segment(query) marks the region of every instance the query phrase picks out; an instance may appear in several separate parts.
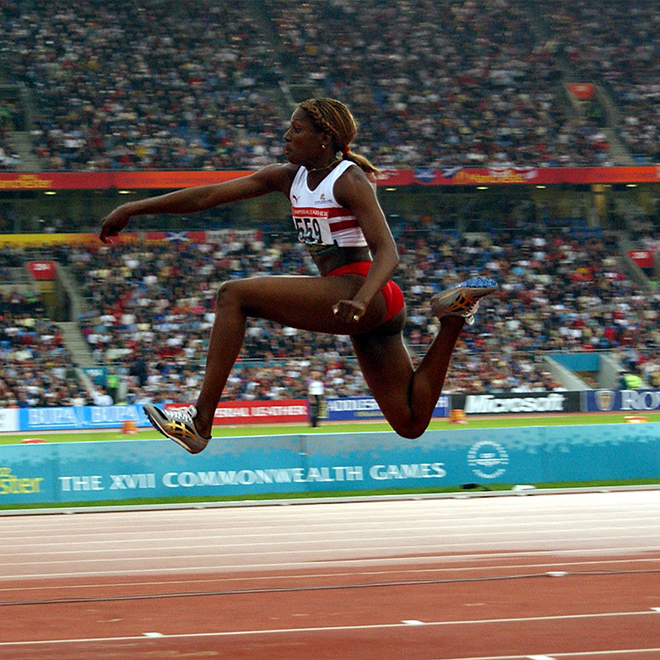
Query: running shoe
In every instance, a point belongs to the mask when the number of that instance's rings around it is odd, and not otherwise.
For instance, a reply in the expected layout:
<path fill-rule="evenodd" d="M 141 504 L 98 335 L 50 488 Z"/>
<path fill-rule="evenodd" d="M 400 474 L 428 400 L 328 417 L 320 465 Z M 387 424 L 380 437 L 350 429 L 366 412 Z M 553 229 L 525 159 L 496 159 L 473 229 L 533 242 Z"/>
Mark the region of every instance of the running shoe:
<path fill-rule="evenodd" d="M 431 299 L 431 307 L 434 314 L 438 319 L 448 316 L 463 316 L 468 325 L 474 324 L 474 315 L 482 298 L 495 292 L 498 287 L 497 282 L 491 278 L 481 277 L 473 277 L 462 282 L 455 287 L 448 289 L 437 294 Z"/>
<path fill-rule="evenodd" d="M 211 438 L 204 438 L 200 436 L 194 424 L 194 419 L 197 414 L 197 410 L 194 405 L 184 408 L 162 410 L 151 404 L 146 404 L 143 409 L 150 422 L 161 434 L 177 443 L 192 454 L 200 453 L 207 445 Z"/>

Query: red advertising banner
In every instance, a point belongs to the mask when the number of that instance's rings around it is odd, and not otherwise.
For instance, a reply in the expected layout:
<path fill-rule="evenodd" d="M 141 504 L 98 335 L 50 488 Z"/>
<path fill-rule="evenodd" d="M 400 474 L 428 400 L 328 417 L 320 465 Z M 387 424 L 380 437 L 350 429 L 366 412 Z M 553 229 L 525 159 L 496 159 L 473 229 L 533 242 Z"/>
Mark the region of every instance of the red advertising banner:
<path fill-rule="evenodd" d="M 304 400 L 280 400 L 276 401 L 244 401 L 222 402 L 217 407 L 214 418 L 214 425 L 239 425 L 258 424 L 299 423 L 308 421 L 308 402 Z M 185 407 L 191 404 L 166 404 L 165 409 Z"/>
<path fill-rule="evenodd" d="M 460 167 L 436 169 L 396 170 L 385 170 L 377 183 L 382 186 L 391 187 L 413 185 L 451 185 L 474 186 L 515 184 L 540 185 L 574 184 L 585 185 L 599 184 L 660 182 L 660 166 L 634 166 L 628 167 L 543 168 L 525 167 L 482 168 L 469 169 Z"/>
<path fill-rule="evenodd" d="M 33 278 L 40 280 L 54 280 L 56 277 L 56 264 L 52 261 L 31 261 L 26 264 Z"/>
<path fill-rule="evenodd" d="M 596 94 L 595 87 L 592 83 L 568 83 L 567 86 L 569 90 L 573 97 L 579 100 L 587 100 L 595 97 Z"/>
<path fill-rule="evenodd" d="M 660 183 L 660 165 L 648 166 L 613 167 L 553 168 L 518 167 L 488 168 L 466 168 L 458 167 L 385 170 L 377 183 L 381 186 L 435 185 L 468 186 L 516 184 L 539 185 L 575 184 Z M 180 172 L 123 172 L 87 173 L 0 173 L 0 190 L 31 190 L 36 191 L 102 189 L 130 190 L 135 189 L 176 189 L 218 183 L 249 175 L 250 171 Z"/>
<path fill-rule="evenodd" d="M 629 250 L 628 254 L 632 261 L 638 266 L 642 268 L 652 268 L 654 264 L 654 258 L 652 250 L 641 249 L 639 250 Z"/>

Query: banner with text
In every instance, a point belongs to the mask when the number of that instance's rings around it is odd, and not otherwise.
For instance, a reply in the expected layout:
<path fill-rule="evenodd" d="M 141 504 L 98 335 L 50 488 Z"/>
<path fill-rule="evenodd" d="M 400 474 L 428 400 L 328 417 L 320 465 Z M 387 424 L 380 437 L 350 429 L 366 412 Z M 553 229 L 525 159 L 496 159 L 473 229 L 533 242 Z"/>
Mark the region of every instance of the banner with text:
<path fill-rule="evenodd" d="M 142 406 L 134 405 L 119 405 L 114 406 L 59 407 L 47 408 L 20 408 L 19 413 L 19 427 L 21 431 L 71 430 L 80 429 L 106 429 L 119 428 L 127 421 L 133 421 L 137 427 L 149 427 L 150 424 L 143 411 Z"/>
<path fill-rule="evenodd" d="M 583 411 L 588 412 L 602 412 L 617 411 L 635 413 L 640 413 L 660 410 L 660 390 L 600 390 L 586 391 L 582 392 L 583 404 Z"/>
<path fill-rule="evenodd" d="M 580 392 L 526 392 L 518 393 L 451 395 L 451 406 L 453 410 L 463 410 L 468 415 L 511 415 L 537 413 L 559 413 L 580 412 Z"/>
<path fill-rule="evenodd" d="M 51 280 L 56 279 L 57 273 L 55 261 L 30 261 L 25 264 L 33 278 L 37 280 Z"/>
<path fill-rule="evenodd" d="M 633 250 L 629 250 L 628 254 L 630 258 L 635 264 L 641 268 L 653 268 L 654 264 L 654 254 L 651 250 L 647 249 L 635 249 Z"/>
<path fill-rule="evenodd" d="M 346 398 L 331 398 L 327 400 L 327 415 L 326 419 L 329 421 L 343 421 L 377 419 L 384 419 L 383 414 L 374 398 L 372 397 L 350 397 Z M 450 399 L 448 395 L 441 395 L 434 410 L 433 417 L 448 417 L 450 412 Z"/>
<path fill-rule="evenodd" d="M 382 186 L 433 185 L 469 185 L 536 184 L 550 185 L 557 184 L 598 184 L 660 182 L 660 167 L 656 165 L 639 165 L 641 166 L 541 168 L 528 166 L 518 167 L 473 168 L 453 167 L 440 168 L 392 169 L 384 170 L 377 183 Z M 126 190 L 139 189 L 175 189 L 220 183 L 249 175 L 253 171 L 243 170 L 222 170 L 218 171 L 148 171 L 126 172 L 44 172 L 28 173 L 0 172 L 0 190 L 23 190 L 36 191 L 106 189 Z"/>
<path fill-rule="evenodd" d="M 607 425 L 429 431 L 412 443 L 391 432 L 293 435 L 228 438 L 211 442 L 202 454 L 194 456 L 168 440 L 142 440 L 103 442 L 74 442 L 0 446 L 0 505 L 118 501 L 137 498 L 232 497 L 289 493 L 315 494 L 328 491 L 341 492 L 406 488 L 455 487 L 472 482 L 484 485 L 658 478 L 660 471 L 660 424 L 611 424 Z"/>
<path fill-rule="evenodd" d="M 19 430 L 19 409 L 15 408 L 0 408 L 0 432 L 11 432 Z"/>
<path fill-rule="evenodd" d="M 307 422 L 309 417 L 307 400 L 287 400 L 265 401 L 255 400 L 253 401 L 243 401 L 223 402 L 219 403 L 214 416 L 214 425 L 232 425 Z M 165 409 L 187 407 L 192 404 L 166 404 Z"/>

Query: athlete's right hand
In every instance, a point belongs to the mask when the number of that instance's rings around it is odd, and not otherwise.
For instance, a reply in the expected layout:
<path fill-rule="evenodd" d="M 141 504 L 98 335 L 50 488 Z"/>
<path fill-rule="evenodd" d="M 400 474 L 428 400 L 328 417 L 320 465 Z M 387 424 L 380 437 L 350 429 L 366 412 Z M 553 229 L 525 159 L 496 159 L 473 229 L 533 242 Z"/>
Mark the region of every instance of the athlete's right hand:
<path fill-rule="evenodd" d="M 113 211 L 104 218 L 102 222 L 102 228 L 100 234 L 100 240 L 104 243 L 108 244 L 113 242 L 111 239 L 115 237 L 128 225 L 131 215 L 127 205 L 122 205 Z"/>

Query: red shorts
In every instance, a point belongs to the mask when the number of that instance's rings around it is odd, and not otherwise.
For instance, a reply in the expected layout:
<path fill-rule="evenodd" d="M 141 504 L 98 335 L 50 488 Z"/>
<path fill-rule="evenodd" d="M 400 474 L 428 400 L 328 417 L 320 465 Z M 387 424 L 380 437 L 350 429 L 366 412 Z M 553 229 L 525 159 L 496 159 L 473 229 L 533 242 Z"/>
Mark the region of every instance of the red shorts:
<path fill-rule="evenodd" d="M 386 303 L 386 313 L 383 322 L 391 318 L 404 308 L 405 303 L 403 294 L 398 285 L 391 280 L 389 280 L 381 291 Z M 340 276 L 346 274 L 357 274 L 366 277 L 373 262 L 367 261 L 361 261 L 341 266 L 329 272 L 327 276 Z"/>

